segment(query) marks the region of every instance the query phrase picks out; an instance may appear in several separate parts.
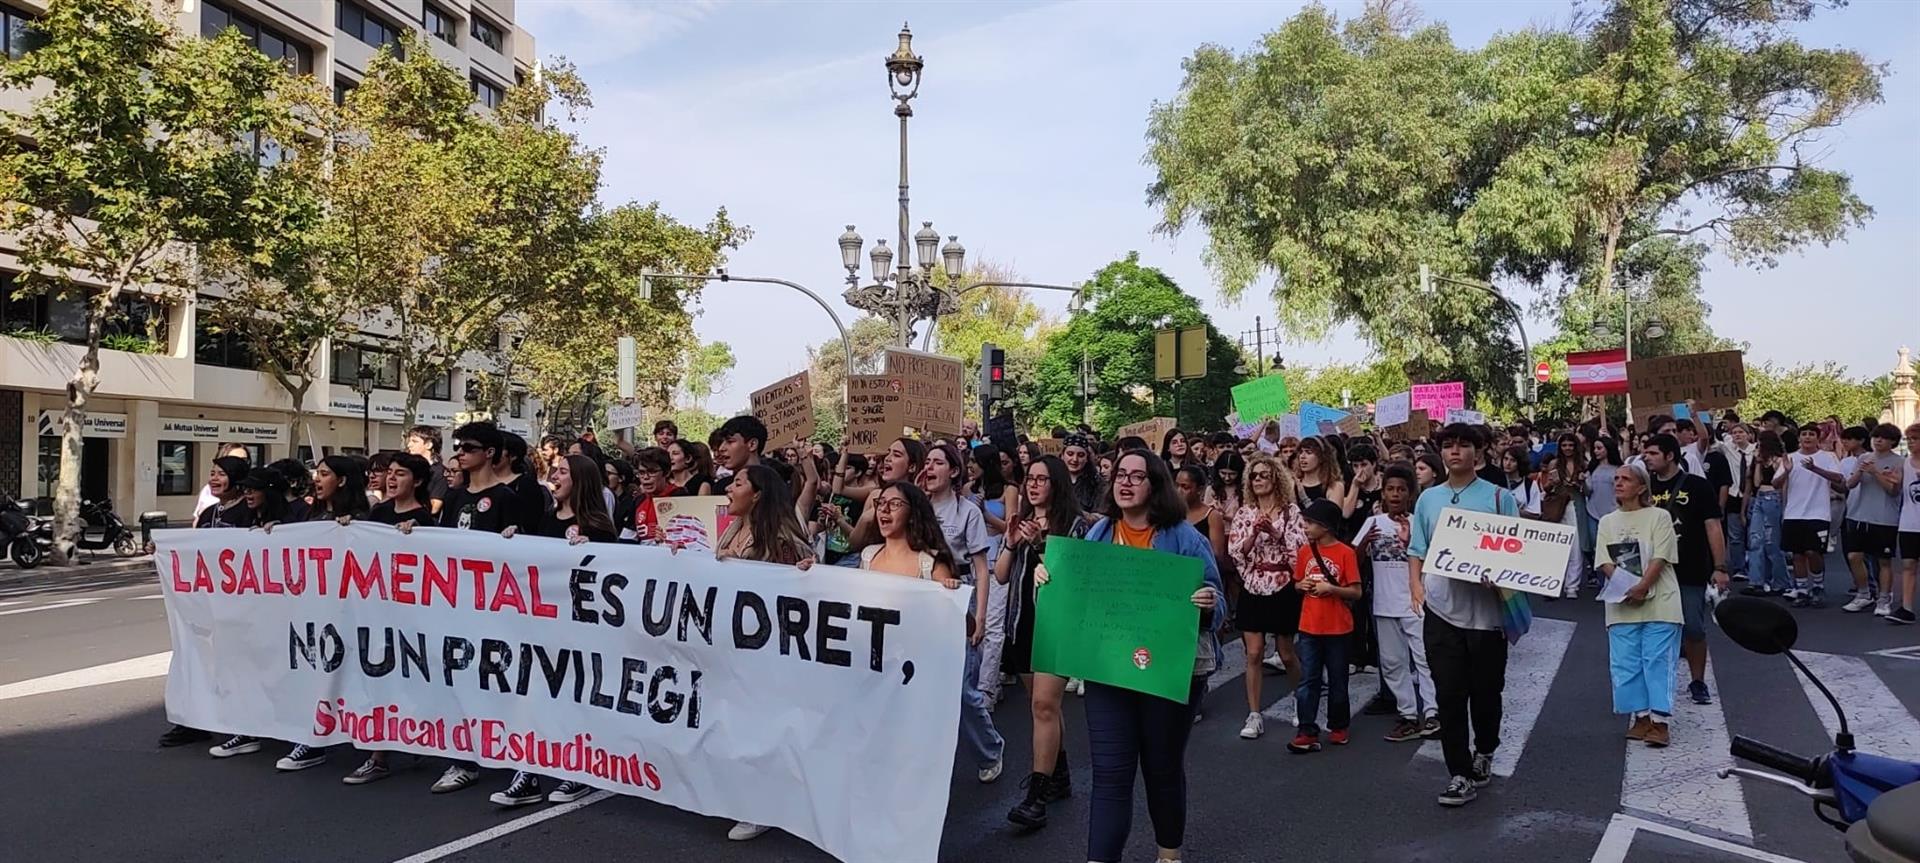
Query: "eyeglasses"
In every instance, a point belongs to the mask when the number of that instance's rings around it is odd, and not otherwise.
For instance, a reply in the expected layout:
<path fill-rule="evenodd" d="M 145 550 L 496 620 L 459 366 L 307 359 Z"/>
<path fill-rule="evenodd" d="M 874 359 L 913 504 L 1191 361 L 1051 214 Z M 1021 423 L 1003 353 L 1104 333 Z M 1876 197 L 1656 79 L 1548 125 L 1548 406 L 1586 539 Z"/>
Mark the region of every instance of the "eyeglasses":
<path fill-rule="evenodd" d="M 874 505 L 876 512 L 893 512 L 905 509 L 907 506 L 907 501 L 903 498 L 883 498 L 876 501 Z"/>
<path fill-rule="evenodd" d="M 1249 478 L 1253 480 L 1273 480 L 1274 474 L 1270 471 L 1260 471 L 1249 474 Z"/>
<path fill-rule="evenodd" d="M 1115 471 L 1112 478 L 1116 485 L 1137 485 L 1146 483 L 1149 478 L 1149 473 L 1142 471 Z"/>

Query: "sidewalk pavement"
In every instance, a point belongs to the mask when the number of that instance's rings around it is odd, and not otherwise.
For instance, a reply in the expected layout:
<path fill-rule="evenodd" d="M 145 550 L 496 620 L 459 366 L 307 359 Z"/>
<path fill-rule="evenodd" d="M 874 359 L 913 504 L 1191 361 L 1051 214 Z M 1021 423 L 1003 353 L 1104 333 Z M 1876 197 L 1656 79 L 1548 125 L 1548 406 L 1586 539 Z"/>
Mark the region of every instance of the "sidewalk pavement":
<path fill-rule="evenodd" d="M 17 583 L 35 580 L 50 582 L 69 579 L 128 573 L 152 569 L 154 563 L 151 555 L 139 555 L 128 557 L 120 557 L 109 552 L 105 554 L 94 555 L 80 554 L 78 564 L 65 567 L 56 566 L 49 560 L 30 570 L 22 569 L 10 560 L 0 561 L 0 583 Z"/>

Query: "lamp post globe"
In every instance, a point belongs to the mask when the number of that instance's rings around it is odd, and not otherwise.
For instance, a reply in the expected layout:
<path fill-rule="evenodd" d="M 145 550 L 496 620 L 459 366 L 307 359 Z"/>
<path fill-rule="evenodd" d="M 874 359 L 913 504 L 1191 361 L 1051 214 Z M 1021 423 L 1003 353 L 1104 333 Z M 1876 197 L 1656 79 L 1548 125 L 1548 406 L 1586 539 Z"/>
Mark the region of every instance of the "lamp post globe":
<path fill-rule="evenodd" d="M 848 272 L 850 277 L 857 278 L 857 271 L 860 264 L 860 255 L 863 245 L 863 239 L 856 231 L 854 225 L 848 224 L 844 233 L 838 239 L 838 243 L 841 253 L 843 266 Z"/>
<path fill-rule="evenodd" d="M 940 253 L 943 261 L 944 270 L 949 279 L 956 282 L 964 275 L 966 249 L 957 241 L 957 235 L 950 235 L 947 242 L 942 248 Z"/>

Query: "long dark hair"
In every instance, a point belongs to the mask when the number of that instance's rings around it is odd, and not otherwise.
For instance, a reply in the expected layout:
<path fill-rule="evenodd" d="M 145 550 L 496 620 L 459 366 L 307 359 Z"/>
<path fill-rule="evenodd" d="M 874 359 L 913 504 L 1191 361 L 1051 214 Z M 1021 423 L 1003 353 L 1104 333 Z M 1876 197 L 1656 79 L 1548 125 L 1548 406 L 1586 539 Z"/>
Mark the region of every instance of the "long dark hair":
<path fill-rule="evenodd" d="M 238 498 L 244 492 L 240 485 L 250 471 L 250 465 L 246 459 L 232 456 L 221 456 L 213 460 L 213 465 L 217 467 L 226 475 L 228 495 L 222 498 L 223 501 L 230 501 Z"/>
<path fill-rule="evenodd" d="M 1000 461 L 1001 450 L 993 443 L 983 443 L 973 447 L 972 453 L 974 461 L 980 466 L 981 474 L 977 490 L 985 500 L 997 500 L 1004 496 L 1007 483 Z"/>
<path fill-rule="evenodd" d="M 1082 512 L 1077 500 L 1064 462 L 1056 456 L 1044 455 L 1028 464 L 1028 472 L 1030 476 L 1034 467 L 1045 467 L 1050 493 L 1046 514 L 1049 535 L 1066 535 L 1070 533 Z M 1023 488 L 1020 498 L 1020 518 L 1024 520 L 1034 516 L 1034 508 Z"/>
<path fill-rule="evenodd" d="M 920 460 L 923 470 L 933 452 L 940 452 L 950 468 L 949 491 L 957 495 L 959 491 L 960 484 L 966 482 L 964 473 L 966 464 L 957 448 L 949 443 L 939 443 L 927 449 L 928 457 Z"/>
<path fill-rule="evenodd" d="M 1139 457 L 1144 463 L 1148 481 L 1147 513 L 1150 524 L 1156 528 L 1166 528 L 1185 523 L 1188 509 L 1173 482 L 1171 473 L 1165 461 L 1143 447 L 1121 450 L 1114 458 L 1114 481 L 1111 485 L 1106 498 L 1104 515 L 1117 522 L 1123 517 L 1123 511 L 1113 495 L 1119 484 L 1117 480 L 1126 458 Z"/>
<path fill-rule="evenodd" d="M 320 462 L 340 479 L 340 485 L 331 496 L 323 500 L 316 496 L 312 513 L 313 517 L 357 517 L 365 515 L 370 507 L 366 494 L 366 462 L 358 457 L 345 455 L 329 455 Z"/>
<path fill-rule="evenodd" d="M 592 457 L 585 455 L 562 455 L 569 469 L 571 489 L 566 505 L 572 512 L 583 533 L 588 530 L 615 533 L 611 516 L 607 511 L 601 469 Z"/>
<path fill-rule="evenodd" d="M 745 517 L 747 527 L 752 531 L 748 558 L 763 561 L 776 560 L 783 544 L 804 543 L 804 535 L 795 512 L 794 499 L 786 483 L 774 469 L 764 464 L 749 464 L 740 472 L 759 495 L 750 512 Z"/>
<path fill-rule="evenodd" d="M 705 444 L 687 439 L 678 439 L 668 444 L 669 447 L 677 445 L 682 449 L 684 460 L 687 464 L 692 476 L 706 478 L 710 481 L 714 473 L 714 465 L 711 452 Z"/>
<path fill-rule="evenodd" d="M 953 555 L 929 496 L 912 481 L 897 481 L 882 486 L 876 494 L 873 505 L 877 507 L 882 494 L 889 489 L 895 489 L 902 495 L 907 507 L 904 529 L 905 538 L 910 549 L 931 555 L 937 563 L 946 563 L 950 568 L 955 567 Z"/>
<path fill-rule="evenodd" d="M 1163 436 L 1160 448 L 1160 457 L 1171 465 L 1172 455 L 1170 451 L 1171 443 L 1175 437 L 1187 438 L 1186 433 L 1181 429 L 1176 427 L 1168 430 Z M 1182 457 L 1183 463 L 1191 460 L 1193 455 L 1193 440 L 1187 439 L 1188 453 Z"/>
<path fill-rule="evenodd" d="M 1595 439 L 1602 444 L 1605 451 L 1604 463 L 1617 467 L 1623 464 L 1617 439 L 1610 435 L 1600 435 Z M 1590 471 L 1598 469 L 1604 461 L 1600 459 L 1593 459 L 1588 466 Z"/>
<path fill-rule="evenodd" d="M 1310 451 L 1316 456 L 1318 476 L 1313 478 L 1318 480 L 1321 487 L 1330 487 L 1333 482 L 1341 480 L 1340 466 L 1333 455 L 1333 447 L 1328 446 L 1321 438 L 1309 436 L 1302 439 L 1297 443 L 1293 460 L 1288 465 L 1298 474 L 1297 459 L 1301 453 Z M 1309 485 L 1307 476 L 1299 474 L 1296 485 Z"/>

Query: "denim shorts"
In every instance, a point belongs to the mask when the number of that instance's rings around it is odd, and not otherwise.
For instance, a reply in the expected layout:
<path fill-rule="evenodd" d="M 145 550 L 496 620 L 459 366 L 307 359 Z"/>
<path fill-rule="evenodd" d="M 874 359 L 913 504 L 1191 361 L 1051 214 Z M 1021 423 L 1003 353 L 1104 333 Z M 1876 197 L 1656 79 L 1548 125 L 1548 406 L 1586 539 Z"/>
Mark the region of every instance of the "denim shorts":
<path fill-rule="evenodd" d="M 1706 585 L 1679 584 L 1683 615 L 1682 640 L 1687 641 L 1701 641 L 1705 639 L 1706 607 Z"/>

